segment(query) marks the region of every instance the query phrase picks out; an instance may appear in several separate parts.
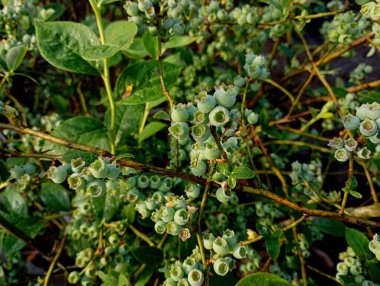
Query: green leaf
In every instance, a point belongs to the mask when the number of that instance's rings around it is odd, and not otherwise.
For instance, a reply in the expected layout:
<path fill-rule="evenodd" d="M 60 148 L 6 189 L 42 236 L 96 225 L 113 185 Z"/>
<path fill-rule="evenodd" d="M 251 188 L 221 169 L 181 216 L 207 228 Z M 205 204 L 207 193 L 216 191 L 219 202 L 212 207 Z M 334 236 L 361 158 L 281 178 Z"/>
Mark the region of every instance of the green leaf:
<path fill-rule="evenodd" d="M 158 61 L 146 61 L 144 62 L 137 62 L 127 67 L 121 74 L 116 84 L 115 93 L 119 99 L 125 94 L 127 88 L 132 87 L 132 92 L 125 98 L 120 101 L 121 104 L 132 105 L 140 104 L 157 100 L 164 97 L 159 77 L 158 68 Z M 162 62 L 165 83 L 169 91 L 175 84 L 179 74 L 180 68 L 173 64 Z"/>
<path fill-rule="evenodd" d="M 345 226 L 342 222 L 329 219 L 325 218 L 314 218 L 312 223 L 319 231 L 335 236 L 341 237 L 345 236 Z"/>
<path fill-rule="evenodd" d="M 61 160 L 64 161 L 68 162 L 72 160 L 73 159 L 81 158 L 88 164 L 89 164 L 96 160 L 99 157 L 95 154 L 86 152 L 78 150 L 70 149 L 65 152 Z"/>
<path fill-rule="evenodd" d="M 51 3 L 44 6 L 44 9 L 48 10 L 49 9 L 53 9 L 54 11 L 54 13 L 47 19 L 45 20 L 49 21 L 52 21 L 57 19 L 62 16 L 65 11 L 65 6 L 62 4 L 55 3 Z"/>
<path fill-rule="evenodd" d="M 347 187 L 351 190 L 355 190 L 357 188 L 358 184 L 356 179 L 355 176 L 352 176 L 350 181 Z"/>
<path fill-rule="evenodd" d="M 153 115 L 153 118 L 163 120 L 170 121 L 171 119 L 170 115 L 166 112 L 161 110 L 159 111 Z"/>
<path fill-rule="evenodd" d="M 144 263 L 149 265 L 158 264 L 163 260 L 163 254 L 162 250 L 155 247 L 147 246 L 141 246 L 136 249 L 133 250 L 131 249 L 133 255 L 139 262 Z"/>
<path fill-rule="evenodd" d="M 282 13 L 283 8 L 280 2 L 281 1 L 275 0 L 260 0 L 259 2 L 267 3 L 267 4 L 272 6 L 281 11 Z"/>
<path fill-rule="evenodd" d="M 128 58 L 133 59 L 141 59 L 145 58 L 148 54 L 145 48 L 144 49 L 143 39 L 140 37 L 136 37 L 134 40 L 134 41 L 128 49 L 124 50 L 123 51 L 123 52 Z"/>
<path fill-rule="evenodd" d="M 28 218 L 28 207 L 26 201 L 24 197 L 19 190 L 18 191 L 15 185 L 11 185 L 4 190 L 0 195 L 0 212 L 8 221 L 12 223 L 16 223 L 23 218 Z"/>
<path fill-rule="evenodd" d="M 135 283 L 134 285 L 137 286 L 143 286 L 147 285 L 147 284 L 153 275 L 155 270 L 154 266 L 150 265 L 148 265 L 141 274 L 138 279 Z"/>
<path fill-rule="evenodd" d="M 274 274 L 265 273 L 261 272 L 259 272 L 250 275 L 240 280 L 236 285 L 237 286 L 290 286 L 293 284 L 291 284 L 287 281 L 281 278 Z"/>
<path fill-rule="evenodd" d="M 124 206 L 121 212 L 122 212 L 123 216 L 124 217 L 128 220 L 128 224 L 130 224 L 134 223 L 136 215 L 136 212 L 134 204 L 129 204 L 125 206 Z"/>
<path fill-rule="evenodd" d="M 361 199 L 362 197 L 362 196 L 359 192 L 352 190 L 347 191 L 350 192 L 348 193 L 355 197 Z"/>
<path fill-rule="evenodd" d="M 103 219 L 107 222 L 111 220 L 115 215 L 118 212 L 121 202 L 119 198 L 118 190 L 110 188 L 107 187 L 105 192 L 104 192 L 99 196 L 90 198 L 92 199 L 93 206 L 96 214 L 99 219 Z"/>
<path fill-rule="evenodd" d="M 371 1 L 372 0 L 355 0 L 356 4 L 361 5 L 363 5 Z"/>
<path fill-rule="evenodd" d="M 106 43 L 112 45 L 118 46 L 121 49 L 126 49 L 132 45 L 134 38 L 137 33 L 137 27 L 135 23 L 128 21 L 115 21 L 108 25 L 105 31 Z"/>
<path fill-rule="evenodd" d="M 225 276 L 214 275 L 210 277 L 210 285 L 213 286 L 227 286 L 236 285 L 237 281 L 237 279 L 233 273 L 231 272 L 230 272 Z"/>
<path fill-rule="evenodd" d="M 35 20 L 36 36 L 39 49 L 43 58 L 57 68 L 76 73 L 84 74 L 97 75 L 99 74 L 93 63 L 91 64 L 81 57 L 81 53 L 85 50 L 100 44 L 98 37 L 95 34 L 90 28 L 82 24 L 70 22 L 46 22 Z"/>
<path fill-rule="evenodd" d="M 364 261 L 368 258 L 371 257 L 371 253 L 368 247 L 369 241 L 369 239 L 361 232 L 355 229 L 351 228 L 346 228 L 345 235 L 347 242 L 351 247 L 355 253 L 360 259 Z"/>
<path fill-rule="evenodd" d="M 21 64 L 26 54 L 28 49 L 25 46 L 21 45 L 22 46 L 17 46 L 10 49 L 7 53 L 5 58 L 7 66 L 9 71 L 15 71 Z"/>
<path fill-rule="evenodd" d="M 367 270 L 370 277 L 371 281 L 375 282 L 379 282 L 380 280 L 380 269 L 377 265 L 377 262 L 374 263 L 370 262 L 365 265 L 365 266 Z"/>
<path fill-rule="evenodd" d="M 41 192 L 40 196 L 42 201 L 50 210 L 59 211 L 66 211 L 70 210 L 71 206 L 70 201 L 68 194 L 66 190 L 62 185 L 56 184 L 50 181 L 46 182 L 41 183 Z"/>
<path fill-rule="evenodd" d="M 6 163 L 2 160 L 0 160 L 0 182 L 4 182 L 9 178 L 10 174 L 7 167 Z"/>
<path fill-rule="evenodd" d="M 232 189 L 236 187 L 237 181 L 237 180 L 232 177 L 228 177 L 227 182 L 228 182 L 228 186 Z"/>
<path fill-rule="evenodd" d="M 121 142 L 123 142 L 136 131 L 138 130 L 140 122 L 144 112 L 144 105 L 132 106 L 125 105 L 120 102 L 116 102 L 116 108 L 115 129 L 114 140 L 116 147 Z M 109 109 L 108 109 L 105 115 L 105 124 L 110 128 L 111 117 L 111 113 Z"/>
<path fill-rule="evenodd" d="M 105 44 L 103 45 L 96 45 L 89 47 L 88 47 L 83 50 L 82 50 L 80 54 L 82 58 L 88 61 L 93 61 L 106 59 L 110 58 L 116 54 L 120 49 L 120 47 L 118 46 Z"/>
<path fill-rule="evenodd" d="M 104 5 L 113 3 L 121 1 L 122 0 L 98 0 L 98 2 L 100 5 Z"/>
<path fill-rule="evenodd" d="M 129 153 L 123 153 L 121 154 L 116 156 L 114 160 L 112 161 L 116 162 L 120 160 L 125 158 L 132 159 L 135 157 L 133 154 Z"/>
<path fill-rule="evenodd" d="M 167 126 L 167 124 L 160 122 L 153 121 L 155 122 L 151 122 L 145 126 L 141 134 L 138 139 L 139 143 L 143 142 L 143 141 L 152 136 L 158 132 L 163 129 Z"/>
<path fill-rule="evenodd" d="M 149 55 L 153 60 L 158 60 L 158 40 L 157 36 L 152 36 L 151 33 L 148 32 L 147 31 L 143 37 L 143 44 L 145 49 Z"/>
<path fill-rule="evenodd" d="M 255 175 L 255 173 L 249 168 L 245 166 L 238 166 L 234 168 L 230 176 L 235 179 L 249 179 L 254 177 Z"/>
<path fill-rule="evenodd" d="M 163 44 L 163 51 L 167 50 L 168 49 L 186 46 L 194 42 L 196 39 L 195 37 L 187 36 L 177 36 L 173 37 L 167 42 Z"/>
<path fill-rule="evenodd" d="M 52 133 L 52 135 L 65 139 L 69 141 L 103 149 L 109 151 L 111 150 L 110 140 L 108 136 L 108 131 L 106 127 L 99 121 L 93 118 L 85 116 L 78 116 L 69 119 L 65 121 L 55 129 Z M 50 142 L 46 142 L 43 150 L 50 150 L 50 153 L 55 154 L 61 154 L 66 153 L 68 149 L 59 145 Z"/>
<path fill-rule="evenodd" d="M 268 253 L 271 258 L 275 260 L 279 257 L 280 252 L 281 248 L 281 244 L 279 238 L 273 237 L 269 237 L 265 238 L 265 245 Z"/>
<path fill-rule="evenodd" d="M 101 286 L 125 286 L 130 285 L 129 279 L 123 274 L 115 272 L 114 271 L 109 274 L 107 274 L 102 271 L 97 271 L 98 275 L 102 282 Z"/>

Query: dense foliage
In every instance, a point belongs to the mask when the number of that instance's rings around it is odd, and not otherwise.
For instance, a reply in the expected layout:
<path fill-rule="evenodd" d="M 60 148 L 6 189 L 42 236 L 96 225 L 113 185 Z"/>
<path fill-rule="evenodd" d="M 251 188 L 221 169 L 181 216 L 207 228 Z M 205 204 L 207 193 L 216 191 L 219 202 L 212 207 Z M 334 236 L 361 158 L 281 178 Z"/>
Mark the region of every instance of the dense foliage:
<path fill-rule="evenodd" d="M 142 285 L 191 286 L 236 285 L 240 286 L 335 285 L 367 286 L 380 284 L 380 237 L 376 234 L 380 228 L 378 195 L 380 187 L 380 67 L 380 1 L 358 0 L 353 1 L 269 0 L 258 1 L 206 0 L 87 0 L 0 0 L 0 156 L 0 285 L 102 285 L 107 286 Z"/>

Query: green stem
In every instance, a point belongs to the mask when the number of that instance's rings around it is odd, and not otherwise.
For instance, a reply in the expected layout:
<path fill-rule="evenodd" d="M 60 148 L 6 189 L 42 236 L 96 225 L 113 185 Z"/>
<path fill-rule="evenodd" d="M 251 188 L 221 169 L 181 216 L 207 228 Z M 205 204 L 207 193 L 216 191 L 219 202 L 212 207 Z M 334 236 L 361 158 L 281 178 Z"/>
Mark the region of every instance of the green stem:
<path fill-rule="evenodd" d="M 105 87 L 110 107 L 111 117 L 110 128 L 110 132 L 113 138 L 114 137 L 114 133 L 116 117 L 116 112 L 114 100 L 112 93 L 112 89 L 110 79 L 110 73 L 108 59 L 103 59 L 103 73 L 102 77 Z M 106 40 L 105 39 L 104 29 L 102 21 L 100 7 L 99 8 L 93 0 L 89 0 L 91 6 L 95 15 L 98 29 L 100 37 L 101 44 L 105 44 Z M 111 153 L 115 153 L 114 139 L 112 140 L 111 149 Z"/>
<path fill-rule="evenodd" d="M 63 250 L 63 248 L 65 244 L 67 236 L 66 232 L 63 237 L 59 247 L 56 254 L 53 259 L 50 265 L 47 273 L 44 280 L 43 286 L 47 286 L 49 285 L 49 281 L 52 274 L 55 266 Z"/>
<path fill-rule="evenodd" d="M 139 128 L 139 137 L 140 137 L 144 129 L 145 125 L 146 122 L 149 115 L 150 109 L 149 103 L 146 103 L 145 105 L 143 117 Z"/>
<path fill-rule="evenodd" d="M 127 226 L 129 227 L 136 236 L 145 241 L 148 245 L 152 247 L 156 245 L 150 240 L 150 238 L 143 233 L 141 232 L 132 225 Z"/>

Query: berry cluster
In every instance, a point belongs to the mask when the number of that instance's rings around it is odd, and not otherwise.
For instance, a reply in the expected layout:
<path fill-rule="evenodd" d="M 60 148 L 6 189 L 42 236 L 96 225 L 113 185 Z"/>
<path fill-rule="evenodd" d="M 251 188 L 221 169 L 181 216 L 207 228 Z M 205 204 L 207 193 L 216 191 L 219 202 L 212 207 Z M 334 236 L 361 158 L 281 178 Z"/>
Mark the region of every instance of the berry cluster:
<path fill-rule="evenodd" d="M 369 141 L 375 145 L 376 153 L 380 147 L 380 132 L 377 131 L 380 129 L 380 104 L 376 102 L 369 104 L 363 104 L 356 108 L 356 116 L 349 114 L 344 116 L 343 121 L 344 127 L 350 131 L 355 132 L 359 131 L 358 135 L 365 140 Z M 359 149 L 359 142 L 351 137 L 344 140 L 341 138 L 335 138 L 330 141 L 328 146 L 338 150 L 335 151 L 335 158 L 342 163 L 348 160 L 352 152 L 356 152 L 358 157 L 364 159 L 369 159 L 371 156 L 371 150 L 365 146 Z"/>
<path fill-rule="evenodd" d="M 380 260 L 380 239 L 378 235 L 376 234 L 375 234 L 369 244 L 369 248 L 371 252 L 375 255 L 377 260 Z"/>

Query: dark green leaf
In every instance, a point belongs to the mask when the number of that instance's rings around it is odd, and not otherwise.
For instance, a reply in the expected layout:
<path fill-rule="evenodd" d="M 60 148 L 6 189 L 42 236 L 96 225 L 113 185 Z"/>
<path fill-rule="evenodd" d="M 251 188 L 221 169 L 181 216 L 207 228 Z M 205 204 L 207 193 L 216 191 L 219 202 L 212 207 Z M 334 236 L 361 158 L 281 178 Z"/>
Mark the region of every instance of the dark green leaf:
<path fill-rule="evenodd" d="M 159 111 L 153 115 L 153 118 L 163 120 L 170 121 L 171 119 L 170 115 L 166 112 L 161 110 Z"/>
<path fill-rule="evenodd" d="M 77 143 L 100 148 L 105 150 L 110 151 L 110 140 L 108 136 L 108 131 L 106 127 L 99 121 L 93 118 L 84 116 L 78 116 L 69 119 L 65 121 L 57 128 L 52 132 L 52 135 Z M 52 154 L 61 154 L 66 153 L 68 149 L 59 145 L 48 142 L 45 143 L 44 150 L 50 150 Z"/>
<path fill-rule="evenodd" d="M 380 280 L 380 269 L 377 264 L 377 262 L 374 263 L 370 262 L 372 263 L 367 263 L 365 266 L 368 271 L 368 273 L 371 279 L 371 281 L 375 282 L 379 282 Z"/>
<path fill-rule="evenodd" d="M 187 36 L 177 36 L 173 37 L 167 42 L 163 45 L 164 51 L 168 49 L 180 47 L 186 46 L 194 42 L 196 39 L 195 37 Z"/>
<path fill-rule="evenodd" d="M 137 286 L 143 286 L 147 285 L 147 284 L 153 275 L 155 270 L 154 266 L 150 265 L 148 265 L 141 274 L 138 279 L 135 283 L 134 285 Z"/>
<path fill-rule="evenodd" d="M 15 71 L 21 64 L 27 52 L 27 47 L 23 46 L 17 46 L 12 48 L 7 52 L 6 57 L 6 63 L 9 71 Z"/>
<path fill-rule="evenodd" d="M 255 273 L 248 276 L 240 280 L 236 285 L 237 286 L 291 286 L 292 284 L 274 274 L 266 273 L 258 272 L 260 273 Z"/>
<path fill-rule="evenodd" d="M 355 253 L 360 259 L 364 261 L 368 258 L 371 257 L 371 253 L 368 247 L 369 243 L 369 239 L 361 232 L 355 229 L 351 228 L 346 228 L 345 235 L 347 242 L 351 247 Z"/>
<path fill-rule="evenodd" d="M 97 75 L 98 73 L 95 67 L 80 56 L 81 52 L 89 48 L 100 44 L 98 37 L 95 34 L 90 28 L 82 24 L 70 22 L 45 22 L 36 20 L 35 22 L 37 42 L 40 52 L 44 59 L 57 68 L 76 73 L 84 74 Z"/>
<path fill-rule="evenodd" d="M 156 36 L 152 36 L 151 33 L 147 32 L 143 37 L 143 44 L 145 49 L 148 53 L 150 57 L 154 60 L 158 60 L 158 39 Z"/>
<path fill-rule="evenodd" d="M 46 20 L 48 21 L 52 21 L 57 19 L 62 16 L 65 11 L 65 6 L 62 4 L 55 3 L 51 3 L 44 6 L 44 9 L 53 9 L 54 11 L 54 13 Z"/>
<path fill-rule="evenodd" d="M 122 210 L 122 213 L 124 217 L 128 220 L 128 224 L 130 224 L 134 223 L 136 215 L 136 212 L 134 204 L 129 204 L 125 206 L 124 206 Z"/>
<path fill-rule="evenodd" d="M 349 190 L 349 193 L 353 196 L 360 199 L 362 198 L 362 195 L 358 192 L 353 190 Z"/>
<path fill-rule="evenodd" d="M 133 40 L 137 32 L 137 27 L 135 23 L 128 21 L 116 21 L 109 24 L 105 30 L 106 42 L 106 43 L 112 45 L 117 46 L 121 49 L 125 49 L 129 47 L 133 42 Z"/>
<path fill-rule="evenodd" d="M 313 221 L 313 226 L 314 226 L 320 231 L 324 233 L 330 234 L 330 235 L 342 237 L 345 236 L 345 226 L 342 222 L 329 219 L 325 218 L 314 218 Z"/>
<path fill-rule="evenodd" d="M 233 273 L 230 272 L 225 276 L 214 275 L 210 277 L 210 286 L 227 286 L 236 285 L 237 281 L 237 279 Z"/>
<path fill-rule="evenodd" d="M 149 265 L 158 264 L 163 260 L 163 254 L 162 250 L 155 247 L 145 246 L 140 246 L 139 248 L 132 250 L 131 250 L 133 255 L 139 262 L 144 263 Z"/>
<path fill-rule="evenodd" d="M 139 140 L 138 140 L 140 143 L 147 139 L 166 127 L 167 125 L 167 124 L 160 122 L 151 122 L 145 126 L 142 132 L 139 137 Z"/>
<path fill-rule="evenodd" d="M 94 154 L 82 151 L 70 149 L 65 152 L 62 158 L 62 161 L 66 161 L 67 162 L 71 161 L 73 159 L 82 158 L 87 164 L 91 163 L 97 159 L 99 157 L 95 154 Z"/>
<path fill-rule="evenodd" d="M 58 211 L 66 211 L 70 210 L 71 206 L 69 197 L 66 190 L 62 185 L 56 184 L 50 181 L 46 182 L 41 183 L 41 194 L 40 194 L 42 202 L 51 210 Z"/>
<path fill-rule="evenodd" d="M 123 142 L 136 131 L 138 130 L 140 122 L 144 112 L 144 105 L 133 106 L 129 106 L 121 104 L 122 103 L 117 101 L 116 106 L 115 130 L 114 141 L 116 146 L 121 142 Z M 108 127 L 110 126 L 111 116 L 110 110 L 108 109 L 105 115 L 105 122 Z"/>
<path fill-rule="evenodd" d="M 19 190 L 18 191 L 15 185 L 11 185 L 4 190 L 0 195 L 0 212 L 9 222 L 13 223 L 17 223 L 20 219 L 28 217 L 28 209 L 26 201 L 24 197 Z"/>
<path fill-rule="evenodd" d="M 2 160 L 0 160 L 0 182 L 4 182 L 5 181 L 9 178 L 10 174 L 7 167 L 6 163 Z"/>
<path fill-rule="evenodd" d="M 121 154 L 116 156 L 114 160 L 113 161 L 115 162 L 125 158 L 132 159 L 135 157 L 133 154 L 129 153 L 123 153 Z"/>
<path fill-rule="evenodd" d="M 269 237 L 265 238 L 265 243 L 267 251 L 270 257 L 275 260 L 278 258 L 279 254 L 280 254 L 281 246 L 279 238 L 272 237 Z"/>
<path fill-rule="evenodd" d="M 125 98 L 120 101 L 121 104 L 132 105 L 140 104 L 157 100 L 164 97 L 159 77 L 158 66 L 158 61 L 147 61 L 145 62 L 137 62 L 127 67 L 120 76 L 117 82 L 115 92 L 118 98 Z M 177 65 L 163 62 L 163 72 L 166 85 L 169 90 L 176 83 L 180 69 Z M 132 87 L 132 91 L 130 95 L 124 96 L 128 87 Z"/>
<path fill-rule="evenodd" d="M 238 166 L 234 168 L 230 176 L 235 179 L 249 179 L 254 177 L 255 175 L 255 173 L 249 168 L 245 166 Z"/>

